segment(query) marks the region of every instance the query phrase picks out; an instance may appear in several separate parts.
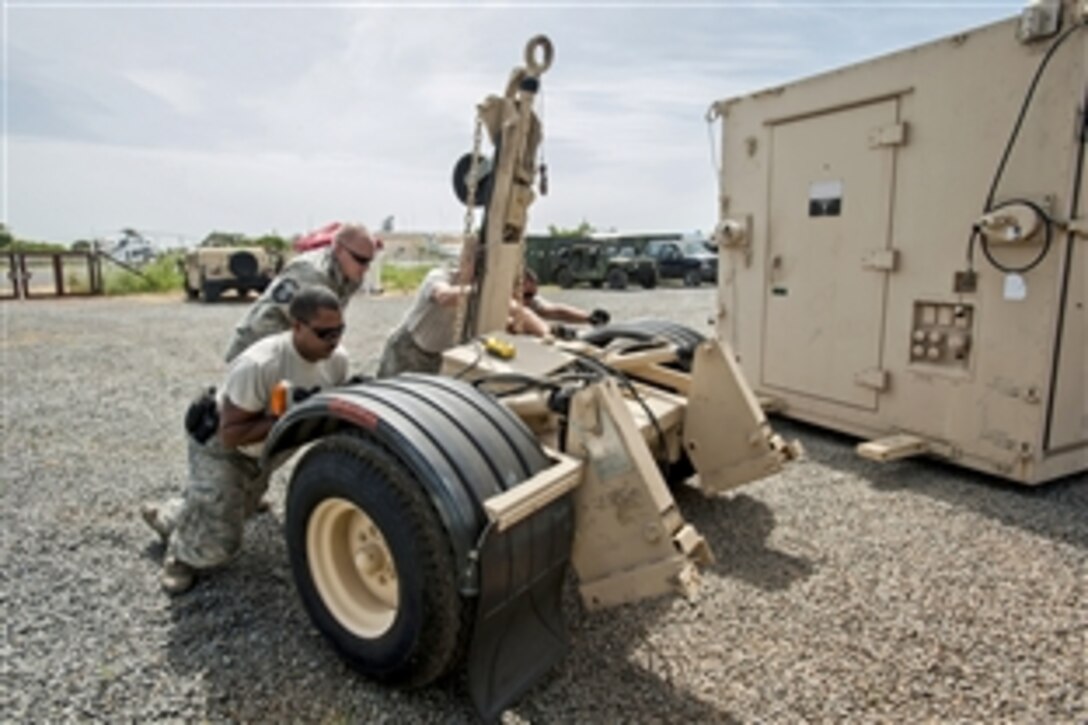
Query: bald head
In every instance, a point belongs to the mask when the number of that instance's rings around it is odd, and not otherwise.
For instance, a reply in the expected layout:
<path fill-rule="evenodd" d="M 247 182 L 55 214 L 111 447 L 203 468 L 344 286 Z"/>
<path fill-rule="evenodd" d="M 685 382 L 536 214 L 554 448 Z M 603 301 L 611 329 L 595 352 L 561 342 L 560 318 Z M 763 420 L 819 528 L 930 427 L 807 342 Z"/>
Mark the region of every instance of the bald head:
<path fill-rule="evenodd" d="M 333 253 L 341 270 L 348 279 L 356 283 L 361 283 L 376 252 L 375 244 L 366 227 L 360 224 L 349 223 L 341 226 L 335 233 L 333 239 Z"/>

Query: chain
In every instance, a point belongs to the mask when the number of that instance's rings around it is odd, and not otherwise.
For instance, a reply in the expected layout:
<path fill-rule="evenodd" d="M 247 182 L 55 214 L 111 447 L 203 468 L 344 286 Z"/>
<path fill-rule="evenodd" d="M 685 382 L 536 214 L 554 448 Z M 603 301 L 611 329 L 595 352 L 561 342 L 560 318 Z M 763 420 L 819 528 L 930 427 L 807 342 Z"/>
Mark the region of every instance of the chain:
<path fill-rule="evenodd" d="M 473 230 L 475 219 L 475 204 L 478 182 L 480 151 L 482 140 L 483 120 L 477 112 L 473 135 L 473 145 L 467 183 L 466 205 L 463 230 L 461 261 L 457 280 L 452 280 L 456 285 L 474 284 L 476 280 L 465 280 L 461 278 L 465 259 L 475 258 L 477 240 Z M 465 321 L 468 303 L 468 295 L 458 295 L 457 307 L 454 324 L 454 336 L 457 342 L 461 342 L 466 338 Z M 478 270 L 474 270 L 474 278 Z M 469 247 L 467 253 L 465 247 Z"/>
<path fill-rule="evenodd" d="M 547 196 L 549 187 L 548 174 L 545 145 L 546 145 L 546 134 L 542 133 L 545 119 L 545 95 L 542 87 L 537 96 L 539 108 L 538 116 L 541 126 L 541 134 L 539 148 L 539 181 L 538 186 L 541 196 Z"/>
<path fill-rule="evenodd" d="M 477 177 L 479 170 L 480 148 L 482 141 L 483 120 L 478 113 L 475 122 L 473 137 L 473 146 L 470 167 L 468 175 L 466 206 L 464 221 L 463 239 L 466 243 L 472 235 L 475 216 L 474 210 L 478 181 Z"/>

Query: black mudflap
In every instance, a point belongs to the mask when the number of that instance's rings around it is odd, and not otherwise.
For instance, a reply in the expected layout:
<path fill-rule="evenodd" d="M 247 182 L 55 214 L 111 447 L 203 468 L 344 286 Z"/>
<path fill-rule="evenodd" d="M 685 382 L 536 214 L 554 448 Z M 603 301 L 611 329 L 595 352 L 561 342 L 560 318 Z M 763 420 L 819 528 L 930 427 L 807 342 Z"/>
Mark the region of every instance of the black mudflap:
<path fill-rule="evenodd" d="M 491 526 L 484 532 L 479 549 L 480 597 L 468 658 L 468 687 L 474 704 L 484 721 L 494 721 L 565 655 L 568 643 L 561 605 L 561 593 L 571 552 L 573 529 L 572 505 L 567 495 L 500 534 Z"/>

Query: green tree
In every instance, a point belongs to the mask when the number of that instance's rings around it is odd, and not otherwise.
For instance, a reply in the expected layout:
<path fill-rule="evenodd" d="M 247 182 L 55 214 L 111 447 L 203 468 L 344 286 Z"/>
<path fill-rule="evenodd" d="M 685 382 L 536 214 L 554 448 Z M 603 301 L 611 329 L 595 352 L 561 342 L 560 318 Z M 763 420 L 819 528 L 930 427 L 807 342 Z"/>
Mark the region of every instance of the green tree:
<path fill-rule="evenodd" d="M 205 247 L 244 246 L 248 243 L 243 234 L 217 231 L 212 231 L 199 245 Z"/>
<path fill-rule="evenodd" d="M 561 228 L 550 224 L 548 228 L 550 236 L 558 238 L 577 238 L 586 237 L 597 230 L 587 220 L 583 219 L 581 223 L 576 227 L 571 229 Z"/>
<path fill-rule="evenodd" d="M 10 247 L 14 241 L 14 238 L 5 223 L 0 223 L 0 249 L 4 249 Z"/>
<path fill-rule="evenodd" d="M 273 233 L 269 233 L 256 238 L 252 240 L 252 244 L 263 247 L 266 251 L 276 253 L 281 253 L 289 250 L 291 245 L 288 240 Z"/>

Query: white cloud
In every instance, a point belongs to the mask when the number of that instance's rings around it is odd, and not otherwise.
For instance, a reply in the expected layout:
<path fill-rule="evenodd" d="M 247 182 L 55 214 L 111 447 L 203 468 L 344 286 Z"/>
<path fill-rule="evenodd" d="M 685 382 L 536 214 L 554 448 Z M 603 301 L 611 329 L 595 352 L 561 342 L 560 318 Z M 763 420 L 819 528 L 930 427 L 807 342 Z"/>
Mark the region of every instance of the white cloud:
<path fill-rule="evenodd" d="M 201 96 L 203 81 L 182 70 L 129 69 L 121 72 L 123 76 L 139 87 L 167 102 L 175 111 L 187 116 L 193 116 L 203 110 L 204 106 Z"/>
<path fill-rule="evenodd" d="M 545 150 L 551 173 L 551 195 L 533 207 L 532 227 L 573 226 L 584 218 L 596 225 L 625 228 L 708 227 L 715 211 L 711 150 L 703 115 L 712 101 L 797 78 L 1016 12 L 1022 1 L 1009 0 L 1000 6 L 734 5 L 678 9 L 667 5 L 578 8 L 546 5 L 454 8 L 375 6 L 219 7 L 9 8 L 9 121 L 3 217 L 19 235 L 66 241 L 127 226 L 180 231 L 198 239 L 211 230 L 295 232 L 337 217 L 360 217 L 373 224 L 394 213 L 401 228 L 459 228 L 462 215 L 448 187 L 452 163 L 470 147 L 474 106 L 488 94 L 500 93 L 529 36 L 545 31 L 556 44 L 556 63 L 544 79 Z"/>
<path fill-rule="evenodd" d="M 72 238 L 108 234 L 128 225 L 140 229 L 163 230 L 197 241 L 213 229 L 259 234 L 274 229 L 286 234 L 336 219 L 358 219 L 375 224 L 389 212 L 409 223 L 417 214 L 402 201 L 416 197 L 439 200 L 449 198 L 449 203 L 428 205 L 448 209 L 447 218 L 456 219 L 458 210 L 444 178 L 420 177 L 398 165 L 378 161 L 364 174 L 356 164 L 329 156 L 303 156 L 283 153 L 241 154 L 146 149 L 16 137 L 9 141 L 10 166 L 20 172 L 8 189 L 11 226 L 17 231 L 27 228 L 29 220 L 57 218 L 74 232 Z M 65 218 L 79 219 L 78 227 L 65 222 Z"/>

